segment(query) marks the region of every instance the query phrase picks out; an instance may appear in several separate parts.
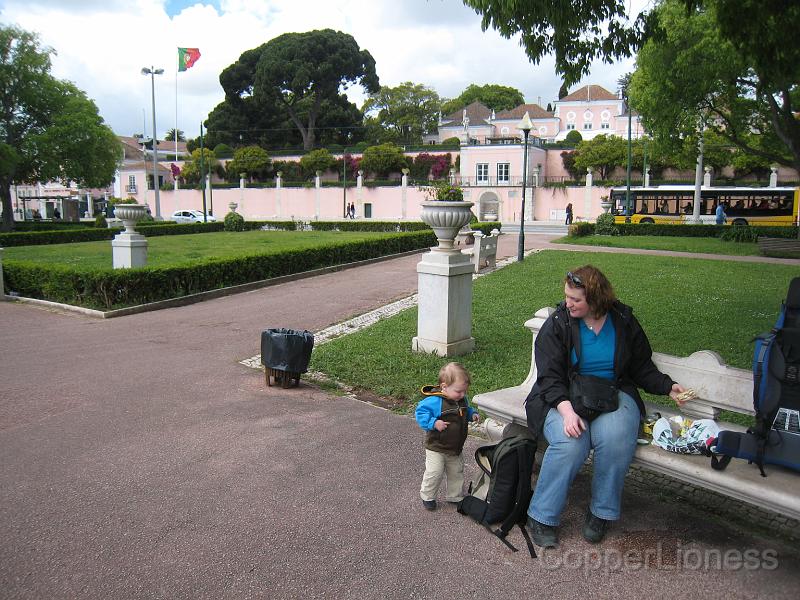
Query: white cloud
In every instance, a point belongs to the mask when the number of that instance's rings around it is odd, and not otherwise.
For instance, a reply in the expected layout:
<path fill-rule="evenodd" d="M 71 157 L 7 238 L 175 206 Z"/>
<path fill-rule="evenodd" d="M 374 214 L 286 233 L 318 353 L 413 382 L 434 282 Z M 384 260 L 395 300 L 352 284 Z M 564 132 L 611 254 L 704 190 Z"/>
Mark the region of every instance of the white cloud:
<path fill-rule="evenodd" d="M 96 102 L 102 116 L 118 134 L 129 135 L 143 130 L 143 108 L 146 114 L 146 131 L 152 131 L 150 78 L 140 75 L 142 66 L 164 68 L 165 74 L 155 78 L 158 134 L 175 126 L 177 47 L 198 47 L 203 55 L 194 67 L 178 75 L 178 127 L 194 138 L 199 132 L 199 124 L 224 97 L 218 78 L 221 71 L 239 58 L 240 54 L 286 32 L 330 28 L 348 32 L 373 55 L 382 85 L 394 86 L 404 81 L 426 84 L 445 97 L 457 96 L 468 84 L 496 83 L 521 89 L 528 102 L 542 101 L 543 106 L 554 99 L 561 83 L 549 58 L 532 66 L 516 39 L 505 40 L 492 30 L 481 32 L 480 17 L 458 0 L 371 0 L 272 0 L 265 2 L 238 0 L 203 2 L 152 0 L 7 0 L 0 10 L 0 21 L 40 33 L 42 43 L 55 49 L 53 74 L 73 81 Z M 623 65 L 599 65 L 585 81 L 615 90 L 617 77 L 632 67 L 632 60 Z M 347 95 L 360 106 L 364 98 L 359 88 L 352 88 Z"/>

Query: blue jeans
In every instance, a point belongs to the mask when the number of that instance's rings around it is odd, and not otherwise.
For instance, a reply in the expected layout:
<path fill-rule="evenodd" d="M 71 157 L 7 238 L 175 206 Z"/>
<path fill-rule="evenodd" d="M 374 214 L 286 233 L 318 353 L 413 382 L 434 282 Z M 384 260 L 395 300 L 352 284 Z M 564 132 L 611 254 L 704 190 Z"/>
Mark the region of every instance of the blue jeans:
<path fill-rule="evenodd" d="M 564 432 L 563 418 L 554 407 L 550 409 L 545 419 L 544 433 L 549 445 L 546 451 L 531 502 L 528 509 L 528 515 L 544 525 L 559 526 L 561 514 L 565 506 L 569 489 L 577 473 L 588 457 L 590 449 L 594 449 L 590 510 L 597 517 L 608 520 L 619 520 L 622 491 L 625 477 L 635 451 L 640 418 L 640 411 L 634 399 L 624 392 L 619 392 L 619 407 L 616 411 L 599 415 L 578 438 L 569 437 Z"/>

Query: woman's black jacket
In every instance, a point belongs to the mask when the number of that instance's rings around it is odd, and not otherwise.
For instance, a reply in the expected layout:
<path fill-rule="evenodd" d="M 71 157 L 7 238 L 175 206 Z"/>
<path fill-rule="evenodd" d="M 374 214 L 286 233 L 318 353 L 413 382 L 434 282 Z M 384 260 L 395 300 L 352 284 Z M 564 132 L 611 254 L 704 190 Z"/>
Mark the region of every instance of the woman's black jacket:
<path fill-rule="evenodd" d="M 579 319 L 571 318 L 563 301 L 544 323 L 535 340 L 535 358 L 537 378 L 526 400 L 528 426 L 536 437 L 541 431 L 548 410 L 564 400 L 568 400 L 570 356 L 574 346 L 577 356 L 581 355 Z M 608 315 L 612 320 L 616 331 L 615 344 L 614 369 L 619 389 L 633 397 L 644 416 L 645 409 L 637 388 L 641 388 L 652 394 L 668 395 L 674 382 L 669 376 L 660 372 L 652 361 L 652 349 L 645 333 L 629 306 L 616 301 Z"/>

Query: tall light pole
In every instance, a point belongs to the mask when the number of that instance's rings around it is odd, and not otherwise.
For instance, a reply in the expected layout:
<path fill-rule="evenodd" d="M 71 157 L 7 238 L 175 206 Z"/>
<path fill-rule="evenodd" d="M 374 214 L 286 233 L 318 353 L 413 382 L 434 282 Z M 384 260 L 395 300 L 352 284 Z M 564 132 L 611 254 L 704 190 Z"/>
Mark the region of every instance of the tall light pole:
<path fill-rule="evenodd" d="M 529 134 L 533 126 L 527 110 L 517 127 L 517 128 L 523 132 L 524 138 L 523 178 L 522 179 L 522 193 L 520 217 L 520 227 L 518 243 L 518 261 L 524 261 L 524 226 L 525 204 L 525 193 L 527 173 L 528 153 L 528 140 Z"/>
<path fill-rule="evenodd" d="M 152 141 L 153 163 L 153 180 L 155 199 L 155 218 L 161 221 L 159 188 L 158 179 L 157 141 L 156 132 L 156 117 L 155 106 L 154 83 L 154 76 L 164 74 L 164 69 L 156 69 L 151 66 L 150 68 L 145 67 L 140 71 L 144 75 L 150 75 L 151 79 L 151 92 L 153 123 L 153 136 Z"/>

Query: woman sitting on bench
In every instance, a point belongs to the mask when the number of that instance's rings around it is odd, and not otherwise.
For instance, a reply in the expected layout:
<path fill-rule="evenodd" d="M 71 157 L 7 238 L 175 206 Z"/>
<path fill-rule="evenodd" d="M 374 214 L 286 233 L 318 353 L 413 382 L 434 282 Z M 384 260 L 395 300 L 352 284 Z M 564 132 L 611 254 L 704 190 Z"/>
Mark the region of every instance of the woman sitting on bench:
<path fill-rule="evenodd" d="M 528 526 L 537 545 L 554 548 L 558 543 L 557 530 L 571 484 L 592 449 L 594 453 L 591 501 L 583 529 L 583 537 L 594 544 L 603 539 L 611 521 L 619 519 L 623 483 L 636 448 L 640 420 L 645 412 L 637 387 L 650 393 L 668 395 L 681 404 L 677 396 L 685 389 L 655 367 L 648 338 L 629 307 L 618 301 L 608 279 L 595 267 L 587 265 L 568 273 L 564 280 L 565 299 L 543 325 L 535 341 L 536 381 L 526 400 L 527 423 L 536 437 L 543 431 L 548 444 L 528 512 Z"/>

